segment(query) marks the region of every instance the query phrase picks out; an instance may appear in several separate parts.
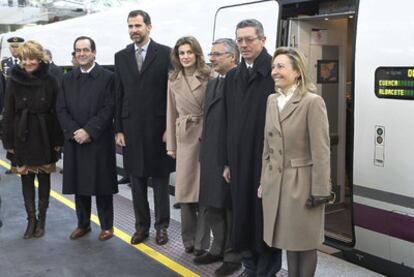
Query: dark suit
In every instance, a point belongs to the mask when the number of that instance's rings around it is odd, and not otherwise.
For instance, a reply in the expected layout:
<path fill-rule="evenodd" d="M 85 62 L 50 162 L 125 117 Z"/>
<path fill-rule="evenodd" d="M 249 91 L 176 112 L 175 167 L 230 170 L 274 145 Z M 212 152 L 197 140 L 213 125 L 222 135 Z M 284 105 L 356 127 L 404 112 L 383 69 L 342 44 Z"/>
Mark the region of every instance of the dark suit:
<path fill-rule="evenodd" d="M 113 200 L 112 195 L 118 192 L 116 176 L 115 145 L 113 131 L 114 99 L 114 81 L 113 73 L 96 64 L 94 68 L 87 74 L 76 68 L 64 76 L 57 104 L 58 117 L 65 136 L 64 153 L 63 194 L 75 194 L 76 209 L 79 229 L 90 227 L 91 201 L 91 196 L 95 194 L 101 227 L 104 231 L 113 228 Z M 90 136 L 91 142 L 79 145 L 73 138 L 73 133 L 82 127 Z"/>
<path fill-rule="evenodd" d="M 132 192 L 136 222 L 136 229 L 150 229 L 150 216 L 147 195 L 147 181 L 151 176 L 154 189 L 155 212 L 156 216 L 155 229 L 168 228 L 170 215 L 169 204 L 169 174 L 175 170 L 174 161 L 166 155 L 166 148 L 162 138 L 166 128 L 166 111 L 168 74 L 170 66 L 170 49 L 151 40 L 148 46 L 146 55 L 140 73 L 136 65 L 134 44 L 130 44 L 124 49 L 115 54 L 116 111 L 115 120 L 116 132 L 122 132 L 125 137 L 126 147 L 123 148 L 124 168 L 131 177 L 132 185 Z"/>
<path fill-rule="evenodd" d="M 63 76 L 63 69 L 58 66 L 52 62 L 49 65 L 49 74 L 56 78 L 57 81 L 59 85 L 60 86 L 62 82 Z"/>
<path fill-rule="evenodd" d="M 1 66 L 5 77 L 7 80 L 10 76 L 11 68 L 16 65 L 16 62 L 14 60 L 19 59 L 11 57 L 10 57 L 5 59 L 4 58 L 1 62 Z"/>
<path fill-rule="evenodd" d="M 223 177 L 223 166 L 219 165 L 219 150 L 217 147 L 220 142 L 220 130 L 221 126 L 224 122 L 224 111 L 222 102 L 224 79 L 219 77 L 209 81 L 205 94 L 204 110 L 203 131 L 200 148 L 200 186 L 199 205 L 207 208 L 206 215 L 207 225 L 211 228 L 214 239 L 211 247 L 209 251 L 212 255 L 224 255 L 224 262 L 241 262 L 241 256 L 233 251 L 230 244 L 231 216 L 231 208 L 230 185 L 226 183 Z"/>
<path fill-rule="evenodd" d="M 243 262 L 246 270 L 259 276 L 274 276 L 281 266 L 281 254 L 280 250 L 268 247 L 263 240 L 263 218 L 261 201 L 257 196 L 257 191 L 260 181 L 266 105 L 268 96 L 274 91 L 274 82 L 271 76 L 271 57 L 264 48 L 255 60 L 252 72 L 248 73 L 244 59 L 236 68 L 229 71 L 226 76 L 223 101 L 225 105 L 226 125 L 226 164 L 230 166 L 233 221 L 231 237 L 234 248 L 239 251 L 245 251 Z"/>

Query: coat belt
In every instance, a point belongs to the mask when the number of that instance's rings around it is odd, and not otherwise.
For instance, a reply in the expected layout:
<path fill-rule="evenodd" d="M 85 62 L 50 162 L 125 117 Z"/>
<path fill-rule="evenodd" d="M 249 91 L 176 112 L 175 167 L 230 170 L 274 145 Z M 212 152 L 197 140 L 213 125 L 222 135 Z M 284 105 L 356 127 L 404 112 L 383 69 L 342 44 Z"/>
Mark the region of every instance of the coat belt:
<path fill-rule="evenodd" d="M 189 123 L 193 123 L 198 124 L 202 120 L 203 114 L 196 115 L 192 114 L 188 114 L 190 115 L 180 115 L 176 122 L 178 126 L 177 131 L 178 139 L 176 140 L 180 141 L 180 139 L 184 137 L 188 128 Z"/>
<path fill-rule="evenodd" d="M 52 160 L 51 159 L 51 155 L 49 137 L 47 128 L 46 117 L 47 113 L 40 113 L 29 111 L 29 109 L 24 109 L 22 111 L 20 120 L 18 124 L 18 129 L 17 131 L 18 137 L 21 142 L 25 142 L 27 138 L 28 132 L 28 115 L 29 113 L 37 117 L 39 121 L 42 140 L 44 144 L 45 148 L 45 154 L 48 161 Z"/>

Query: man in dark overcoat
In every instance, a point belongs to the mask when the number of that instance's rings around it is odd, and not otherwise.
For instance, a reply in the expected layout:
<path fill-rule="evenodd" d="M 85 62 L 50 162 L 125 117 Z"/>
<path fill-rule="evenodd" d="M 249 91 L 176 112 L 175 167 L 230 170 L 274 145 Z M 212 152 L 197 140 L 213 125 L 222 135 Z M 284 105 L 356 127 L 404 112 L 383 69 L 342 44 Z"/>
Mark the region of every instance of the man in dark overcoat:
<path fill-rule="evenodd" d="M 45 55 L 49 63 L 49 74 L 53 76 L 57 81 L 60 87 L 63 77 L 63 69 L 55 64 L 53 61 L 53 57 L 51 51 L 48 49 L 44 49 Z"/>
<path fill-rule="evenodd" d="M 20 60 L 18 56 L 18 50 L 20 46 L 24 43 L 24 39 L 23 38 L 14 36 L 7 39 L 7 41 L 9 44 L 9 50 L 12 56 L 7 58 L 2 59 L 1 64 L 1 68 L 3 72 L 4 80 L 4 90 L 5 88 L 7 79 L 9 79 L 11 70 L 16 65 L 20 64 Z M 0 95 L 1 99 L 0 100 L 1 104 L 2 104 L 0 112 L 2 112 L 4 101 L 5 91 L 4 93 Z M 10 169 L 5 171 L 5 174 L 12 174 L 12 171 Z M 14 166 L 13 162 L 12 161 L 12 166 Z"/>
<path fill-rule="evenodd" d="M 97 209 L 101 227 L 100 240 L 105 241 L 113 236 L 113 194 L 118 193 L 116 169 L 114 131 L 113 124 L 115 102 L 114 97 L 114 82 L 113 73 L 95 63 L 96 48 L 95 43 L 91 38 L 82 36 L 75 40 L 74 45 L 75 56 L 80 66 L 75 68 L 64 76 L 57 104 L 58 117 L 65 136 L 64 151 L 63 194 L 75 194 L 76 213 L 78 220 L 78 226 L 70 235 L 70 239 L 76 239 L 90 232 L 91 196 L 96 196 Z"/>
<path fill-rule="evenodd" d="M 241 267 L 241 257 L 239 253 L 234 252 L 230 245 L 231 209 L 230 185 L 226 183 L 223 177 L 223 167 L 219 165 L 218 161 L 220 156 L 218 146 L 220 142 L 220 129 L 223 123 L 224 108 L 222 104 L 224 79 L 227 72 L 236 66 L 239 56 L 239 52 L 236 44 L 234 40 L 225 38 L 214 41 L 209 55 L 212 67 L 219 75 L 208 83 L 205 95 L 203 130 L 200 147 L 200 186 L 199 205 L 206 207 L 206 223 L 211 228 L 214 239 L 209 251 L 203 255 L 195 258 L 194 262 L 200 264 L 208 264 L 223 259 L 223 263 L 215 272 L 216 276 L 229 276 Z"/>
<path fill-rule="evenodd" d="M 260 181 L 266 105 L 268 96 L 274 92 L 274 82 L 271 76 L 271 57 L 264 48 L 265 38 L 262 24 L 254 19 L 247 19 L 238 23 L 236 30 L 236 39 L 242 58 L 241 63 L 234 69 L 228 72 L 225 83 L 224 96 L 226 123 L 226 136 L 225 167 L 223 175 L 227 182 L 231 183 L 233 222 L 231 237 L 234 249 L 243 252 L 243 263 L 246 275 L 259 276 L 274 276 L 281 268 L 281 250 L 268 247 L 263 240 L 263 217 L 261 200 L 256 196 Z"/>
<path fill-rule="evenodd" d="M 152 27 L 150 17 L 145 11 L 136 10 L 130 12 L 127 19 L 129 35 L 133 42 L 124 49 L 115 54 L 116 108 L 116 140 L 118 145 L 123 147 L 124 168 L 130 176 L 135 217 L 135 232 L 131 239 L 132 244 L 142 243 L 148 236 L 151 222 L 149 205 L 147 197 L 148 181 L 151 177 L 154 194 L 156 243 L 160 245 L 167 243 L 168 239 L 167 229 L 169 225 L 170 216 L 169 197 L 169 174 L 175 170 L 174 161 L 166 155 L 165 141 L 167 89 L 168 72 L 170 67 L 170 53 L 171 49 L 150 39 L 150 32 Z"/>

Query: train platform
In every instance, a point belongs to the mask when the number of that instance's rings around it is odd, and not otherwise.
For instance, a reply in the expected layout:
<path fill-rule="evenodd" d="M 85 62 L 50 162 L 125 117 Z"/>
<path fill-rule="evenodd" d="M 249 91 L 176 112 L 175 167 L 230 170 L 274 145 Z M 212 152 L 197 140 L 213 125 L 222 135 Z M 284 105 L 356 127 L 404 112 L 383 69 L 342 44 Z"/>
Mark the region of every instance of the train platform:
<path fill-rule="evenodd" d="M 162 247 L 155 244 L 155 231 L 151 228 L 149 239 L 144 243 L 134 246 L 129 243 L 130 238 L 134 231 L 134 220 L 132 204 L 128 186 L 120 185 L 120 193 L 114 196 L 115 232 L 114 238 L 104 242 L 98 240 L 100 229 L 96 213 L 96 208 L 94 202 L 92 210 L 92 232 L 77 240 L 73 241 L 69 239 L 69 235 L 76 226 L 76 218 L 73 197 L 61 194 L 61 173 L 52 173 L 52 189 L 46 224 L 46 232 L 44 237 L 36 239 L 23 240 L 22 236 L 26 225 L 26 218 L 21 191 L 20 178 L 14 174 L 10 175 L 3 174 L 9 165 L 5 158 L 5 152 L 0 150 L 0 172 L 1 176 L 0 191 L 2 202 L 1 213 L 4 225 L 0 229 L 0 276 L 10 277 L 33 276 L 59 276 L 63 277 L 78 276 L 185 276 L 214 276 L 214 271 L 220 263 L 202 266 L 195 265 L 192 261 L 195 256 L 185 253 L 181 241 L 180 231 L 179 210 L 171 209 L 172 213 L 169 231 L 170 241 Z M 318 265 L 316 276 L 382 276 L 378 274 L 319 251 L 318 256 Z M 276 276 L 287 276 L 285 256 L 284 254 L 283 268 Z M 174 197 L 171 197 L 171 205 L 174 204 Z M 240 271 L 233 275 L 238 276 Z"/>

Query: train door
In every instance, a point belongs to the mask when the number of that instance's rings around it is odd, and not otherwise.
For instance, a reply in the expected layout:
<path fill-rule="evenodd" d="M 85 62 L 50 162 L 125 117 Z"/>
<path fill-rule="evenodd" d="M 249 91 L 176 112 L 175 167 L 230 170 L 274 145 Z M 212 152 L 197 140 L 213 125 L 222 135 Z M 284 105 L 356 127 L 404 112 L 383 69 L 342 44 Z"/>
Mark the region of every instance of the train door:
<path fill-rule="evenodd" d="M 352 90 L 351 92 L 353 74 L 352 74 L 354 15 L 352 11 L 347 13 L 324 16 L 309 16 L 290 19 L 288 23 L 289 28 L 288 45 L 300 49 L 307 58 L 310 73 L 317 85 L 319 94 L 323 97 L 326 103 L 330 128 L 331 150 L 331 177 L 333 189 L 337 196 L 335 203 L 326 207 L 325 228 L 326 236 L 350 245 L 353 241 L 352 216 L 351 210 L 352 204 L 351 190 L 352 162 Z"/>
<path fill-rule="evenodd" d="M 280 14 L 279 2 L 274 0 L 261 1 L 220 7 L 216 13 L 214 23 L 213 40 L 220 38 L 235 38 L 235 30 L 237 23 L 244 19 L 250 18 L 254 18 L 260 21 L 263 25 L 266 38 L 266 47 L 269 53 L 272 54 L 276 48 L 279 22 L 279 12 Z"/>

